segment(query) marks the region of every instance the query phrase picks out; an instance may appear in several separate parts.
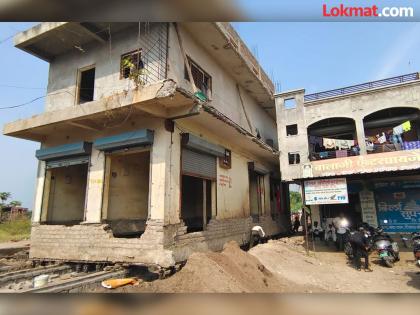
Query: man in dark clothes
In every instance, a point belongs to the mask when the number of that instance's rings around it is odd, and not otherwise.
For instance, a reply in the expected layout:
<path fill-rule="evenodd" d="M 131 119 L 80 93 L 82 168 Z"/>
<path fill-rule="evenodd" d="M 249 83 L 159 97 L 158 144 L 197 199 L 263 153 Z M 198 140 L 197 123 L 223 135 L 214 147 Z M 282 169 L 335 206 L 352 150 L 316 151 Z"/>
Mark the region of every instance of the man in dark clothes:
<path fill-rule="evenodd" d="M 293 232 L 296 233 L 297 233 L 300 226 L 300 224 L 299 215 L 297 214 L 296 213 L 294 217 L 293 228 Z"/>
<path fill-rule="evenodd" d="M 366 272 L 370 272 L 373 270 L 369 268 L 368 246 L 369 246 L 368 240 L 368 236 L 366 232 L 363 227 L 360 227 L 359 230 L 350 236 L 350 241 L 353 251 L 354 259 L 354 263 L 357 270 L 360 271 L 361 269 L 361 259 L 363 256 L 364 260 L 364 268 Z"/>

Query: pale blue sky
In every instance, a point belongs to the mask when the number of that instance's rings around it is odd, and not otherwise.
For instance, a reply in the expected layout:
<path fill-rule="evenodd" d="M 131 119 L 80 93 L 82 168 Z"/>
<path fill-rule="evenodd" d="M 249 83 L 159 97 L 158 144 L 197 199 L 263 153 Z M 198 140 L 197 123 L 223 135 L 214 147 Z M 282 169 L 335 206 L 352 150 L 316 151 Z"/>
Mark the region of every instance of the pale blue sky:
<path fill-rule="evenodd" d="M 268 74 L 280 83 L 281 90 L 304 88 L 310 93 L 364 82 L 386 77 L 420 71 L 420 24 L 406 23 L 290 23 L 253 22 L 233 24 L 250 48 L 256 55 Z M 21 30 L 28 28 L 32 23 L 0 23 L 0 107 L 20 104 L 45 94 L 48 75 L 48 64 L 13 47 L 13 41 L 7 38 Z M 0 135 L 0 191 L 10 191 L 16 199 L 23 201 L 25 206 L 32 207 L 37 164 L 34 154 L 39 145 L 38 143 L 7 137 Z M 44 100 L 42 99 L 20 108 L 0 110 L 0 127 L 6 122 L 29 117 L 43 110 Z"/>

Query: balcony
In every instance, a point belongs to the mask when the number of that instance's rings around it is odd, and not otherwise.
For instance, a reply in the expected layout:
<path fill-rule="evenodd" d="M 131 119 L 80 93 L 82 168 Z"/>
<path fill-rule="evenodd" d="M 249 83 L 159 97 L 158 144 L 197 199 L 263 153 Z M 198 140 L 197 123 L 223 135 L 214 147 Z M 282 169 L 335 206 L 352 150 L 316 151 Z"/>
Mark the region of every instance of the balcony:
<path fill-rule="evenodd" d="M 351 150 L 340 150 L 332 151 L 312 152 L 310 153 L 309 158 L 310 161 L 315 161 L 322 160 L 339 158 L 346 157 L 355 156 L 359 155 L 359 151 L 357 147 L 354 147 L 357 149 Z"/>

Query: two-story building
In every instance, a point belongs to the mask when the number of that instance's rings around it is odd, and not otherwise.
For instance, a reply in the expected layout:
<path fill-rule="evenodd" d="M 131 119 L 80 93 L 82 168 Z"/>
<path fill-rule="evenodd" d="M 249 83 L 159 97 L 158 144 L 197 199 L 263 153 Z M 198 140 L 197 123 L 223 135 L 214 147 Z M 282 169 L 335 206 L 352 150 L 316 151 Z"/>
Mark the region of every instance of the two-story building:
<path fill-rule="evenodd" d="M 248 243 L 252 226 L 258 223 L 270 235 L 286 232 L 290 227 L 285 195 L 280 182 L 275 114 L 265 108 L 274 107 L 273 84 L 232 27 L 227 23 L 43 23 L 15 36 L 15 46 L 50 63 L 45 113 L 4 125 L 4 134 L 42 143 L 36 154 L 39 161 L 33 217 L 30 257 L 36 259 L 154 264 L 166 267 L 186 259 L 192 251 L 221 250 L 226 241 L 235 240 L 241 244 Z"/>
<path fill-rule="evenodd" d="M 388 232 L 408 232 L 420 230 L 420 82 L 418 73 L 405 75 L 329 91 L 306 95 L 303 89 L 276 94 L 276 106 L 281 175 L 284 182 L 294 182 L 304 185 L 306 204 L 311 206 L 314 221 L 323 222 L 342 213 L 349 218 L 353 226 L 362 222 L 383 226 Z"/>

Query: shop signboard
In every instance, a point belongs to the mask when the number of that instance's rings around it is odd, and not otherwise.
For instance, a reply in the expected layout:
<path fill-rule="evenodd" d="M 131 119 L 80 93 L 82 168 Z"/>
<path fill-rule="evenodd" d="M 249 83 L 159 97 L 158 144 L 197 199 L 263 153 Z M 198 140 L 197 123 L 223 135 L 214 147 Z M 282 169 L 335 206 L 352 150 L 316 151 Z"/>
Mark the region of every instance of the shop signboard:
<path fill-rule="evenodd" d="M 302 170 L 303 176 L 301 177 L 317 177 L 340 176 L 352 174 L 367 173 L 374 173 L 390 171 L 394 171 L 418 169 L 420 166 L 420 149 L 416 149 L 412 150 L 407 150 L 381 153 L 355 156 L 332 159 L 315 161 L 310 163 L 311 167 L 307 166 Z"/>
<path fill-rule="evenodd" d="M 378 223 L 388 232 L 401 232 L 406 233 L 411 232 L 420 231 L 420 193 L 419 189 L 412 186 L 415 183 L 389 181 L 385 183 L 375 183 L 375 195 L 377 210 Z"/>
<path fill-rule="evenodd" d="M 330 179 L 310 180 L 304 181 L 305 201 L 306 205 L 337 204 L 343 204 L 348 203 L 348 195 L 346 178 L 333 178 L 335 179 Z"/>

